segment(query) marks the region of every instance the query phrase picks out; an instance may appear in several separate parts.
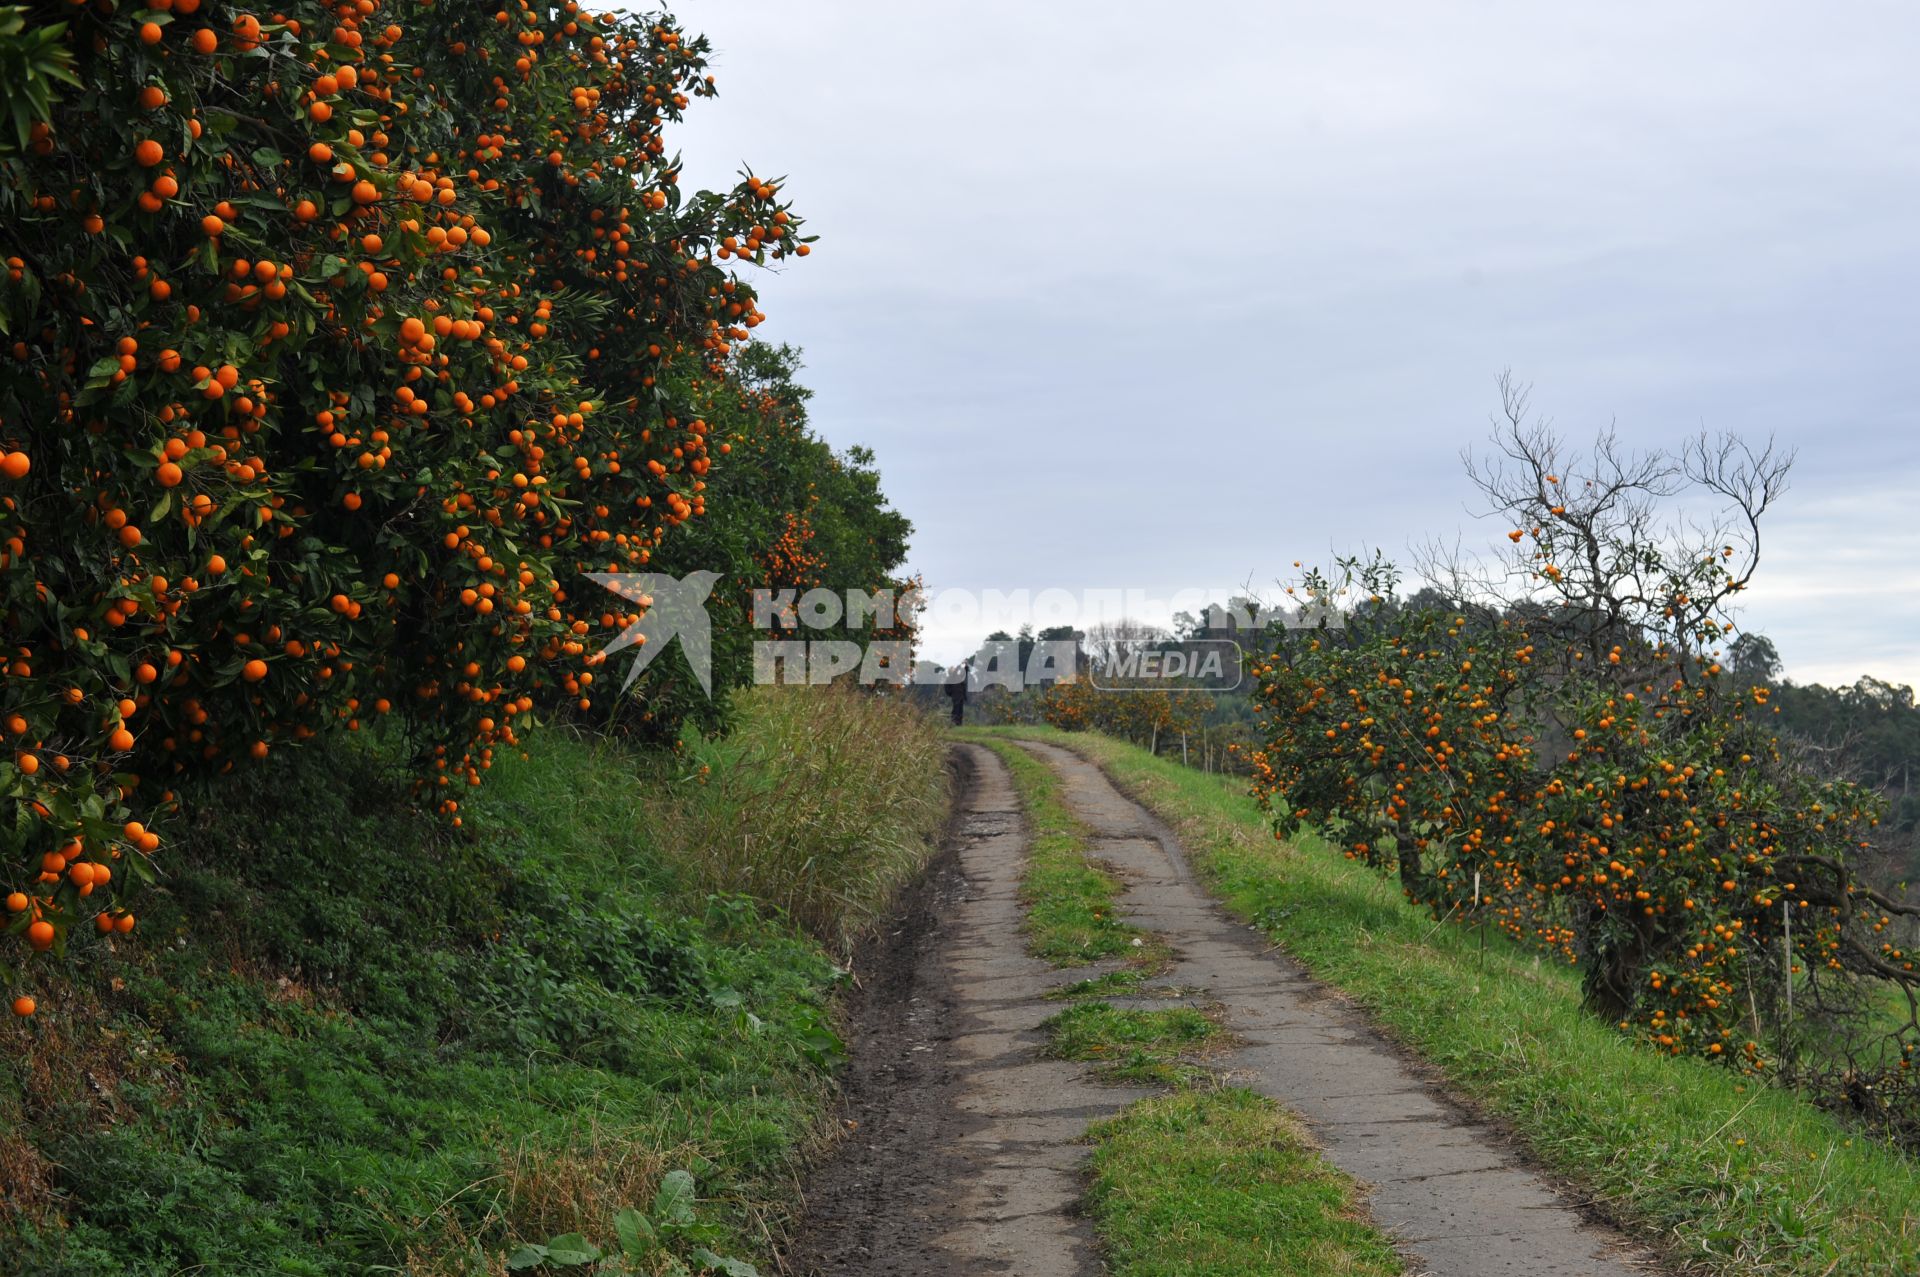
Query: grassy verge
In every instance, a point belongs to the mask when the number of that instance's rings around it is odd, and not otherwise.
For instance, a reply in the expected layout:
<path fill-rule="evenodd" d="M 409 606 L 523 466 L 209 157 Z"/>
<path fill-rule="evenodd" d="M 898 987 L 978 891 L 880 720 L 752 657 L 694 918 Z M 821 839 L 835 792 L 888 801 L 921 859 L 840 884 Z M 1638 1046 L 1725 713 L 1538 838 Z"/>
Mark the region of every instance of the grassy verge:
<path fill-rule="evenodd" d="M 709 742 L 693 742 L 680 759 L 678 773 L 700 782 L 666 810 L 665 851 L 704 890 L 744 894 L 781 908 L 791 919 L 839 950 L 872 925 L 898 885 L 921 866 L 946 810 L 945 785 L 929 782 L 943 775 L 948 745 L 920 715 L 883 711 L 870 697 L 827 693 L 771 695 L 764 690 L 750 698 L 748 727 Z"/>
<path fill-rule="evenodd" d="M 1190 1086 L 1212 1076 L 1197 1058 L 1209 1047 L 1218 1044 L 1225 1035 L 1218 1024 L 1196 1009 L 1186 1007 L 1145 1010 L 1116 1008 L 1104 1002 L 1082 1002 L 1050 1018 L 1041 1026 L 1049 1035 L 1048 1053 L 1056 1058 L 1093 1062 L 1100 1077 L 1109 1081 L 1168 1086 Z"/>
<path fill-rule="evenodd" d="M 783 1221 L 800 1161 L 821 1136 L 831 1069 L 840 1049 L 830 1021 L 843 909 L 867 917 L 922 856 L 945 789 L 939 743 L 918 718 L 879 703 L 798 692 L 749 696 L 732 741 L 662 756 L 549 730 L 526 758 L 503 758 L 465 807 L 466 829 L 453 833 L 417 816 L 382 746 L 298 753 L 231 783 L 166 858 L 167 891 L 149 895 L 139 931 L 117 951 L 42 970 L 41 1014 L 0 1028 L 0 1269 L 31 1274 L 497 1274 L 520 1248 L 577 1231 L 588 1245 L 611 1248 L 622 1210 L 642 1210 L 673 1252 L 761 1253 Z M 736 842 L 785 870 L 739 870 Z M 770 800 L 797 796 L 823 804 L 794 813 Z M 828 776 L 843 790 L 828 802 L 811 791 Z M 787 912 L 825 922 L 816 935 L 793 924 Z"/>
<path fill-rule="evenodd" d="M 1141 957 L 1151 948 L 1148 934 L 1119 920 L 1116 901 L 1124 886 L 1110 870 L 1087 855 L 1086 831 L 1061 800 L 1058 779 L 1048 767 L 1016 746 L 999 741 L 987 741 L 1010 770 L 1031 830 L 1030 858 L 1020 887 L 1027 912 L 1028 952 L 1057 966 L 1080 965 L 1114 956 Z"/>
<path fill-rule="evenodd" d="M 1234 913 L 1257 924 L 1316 975 L 1356 998 L 1391 1032 L 1441 1068 L 1460 1092 L 1509 1123 L 1545 1163 L 1579 1184 L 1620 1221 L 1666 1247 L 1675 1260 L 1712 1271 L 1748 1275 L 1911 1274 L 1920 1237 L 1920 1164 L 1856 1135 L 1792 1094 L 1756 1085 L 1702 1063 L 1658 1057 L 1581 1011 L 1576 974 L 1503 943 L 1435 922 L 1405 902 L 1390 883 L 1309 839 L 1292 846 L 1274 842 L 1263 815 L 1236 780 L 1199 773 L 1100 737 L 1020 730 L 1084 752 L 1176 829 L 1203 872 Z"/>
<path fill-rule="evenodd" d="M 1298 1277 L 1391 1277 L 1404 1270 L 1390 1243 L 1352 1206 L 1356 1185 L 1324 1162 L 1295 1121 L 1280 1106 L 1248 1091 L 1231 1088 L 1181 1091 L 1136 1103 L 1119 1116 L 1092 1127 L 1094 1179 L 1087 1205 L 1108 1251 L 1109 1270 L 1119 1277 L 1259 1277 L 1280 1272 Z"/>

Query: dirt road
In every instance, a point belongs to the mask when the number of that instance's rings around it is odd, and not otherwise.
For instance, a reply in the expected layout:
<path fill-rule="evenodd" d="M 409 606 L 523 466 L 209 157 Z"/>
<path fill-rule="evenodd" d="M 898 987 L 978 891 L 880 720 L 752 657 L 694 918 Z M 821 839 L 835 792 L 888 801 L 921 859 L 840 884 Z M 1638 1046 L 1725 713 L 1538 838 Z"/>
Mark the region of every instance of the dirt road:
<path fill-rule="evenodd" d="M 1077 1213 L 1085 1126 L 1146 1094 L 1093 1082 L 1083 1065 L 1041 1058 L 1041 1022 L 1062 1008 L 1047 992 L 1103 968 L 1056 970 L 1025 954 L 1017 893 L 1027 838 L 1006 767 L 986 748 L 961 744 L 962 811 L 949 847 L 910 899 L 894 931 L 868 957 L 844 1116 L 856 1125 L 808 1190 L 807 1224 L 786 1259 L 794 1273 L 860 1277 L 1008 1273 L 1023 1277 L 1088 1277 L 1105 1271 L 1090 1230 Z M 1091 764 L 1053 745 L 1028 744 L 1062 778 L 1065 800 L 1092 832 L 1090 852 L 1116 867 L 1129 886 L 1122 902 L 1130 922 L 1166 937 L 1176 957 L 1166 983 L 1204 991 L 1241 1045 L 1210 1065 L 1300 1113 L 1336 1165 L 1372 1187 L 1369 1211 L 1407 1254 L 1410 1273 L 1445 1277 L 1645 1277 L 1657 1267 L 1617 1235 L 1588 1221 L 1554 1184 L 1520 1160 L 1505 1140 L 1448 1101 L 1357 1014 L 1224 913 L 1193 882 L 1177 840 Z"/>

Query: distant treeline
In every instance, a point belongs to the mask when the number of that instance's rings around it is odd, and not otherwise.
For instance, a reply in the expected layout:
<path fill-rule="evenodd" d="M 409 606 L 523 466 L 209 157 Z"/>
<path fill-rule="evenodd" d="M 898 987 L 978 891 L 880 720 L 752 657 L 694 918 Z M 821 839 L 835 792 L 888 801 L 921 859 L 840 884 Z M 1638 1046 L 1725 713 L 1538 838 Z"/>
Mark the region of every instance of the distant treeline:
<path fill-rule="evenodd" d="M 1920 877 L 1920 792 L 1915 791 L 1916 772 L 1920 770 L 1920 711 L 1913 688 L 1864 675 L 1847 688 L 1795 683 L 1781 676 L 1781 661 L 1775 644 L 1763 634 L 1747 633 L 1734 640 L 1729 649 L 1729 669 L 1738 679 L 1774 689 L 1771 699 L 1782 733 L 1804 751 L 1811 766 L 1878 790 L 1888 801 L 1888 814 L 1880 830 L 1878 876 L 1909 888 Z"/>

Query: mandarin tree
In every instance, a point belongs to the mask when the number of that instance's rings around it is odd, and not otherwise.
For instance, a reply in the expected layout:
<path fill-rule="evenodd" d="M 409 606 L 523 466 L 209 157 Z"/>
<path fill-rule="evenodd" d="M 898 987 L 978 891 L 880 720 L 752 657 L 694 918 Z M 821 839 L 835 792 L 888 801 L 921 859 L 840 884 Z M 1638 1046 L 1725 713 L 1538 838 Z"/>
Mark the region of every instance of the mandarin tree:
<path fill-rule="evenodd" d="M 675 399 L 699 411 L 706 456 L 715 460 L 705 495 L 723 513 L 691 523 L 657 549 L 650 567 L 676 577 L 698 569 L 725 569 L 706 604 L 712 626 L 713 679 L 716 686 L 742 685 L 756 676 L 754 642 L 783 639 L 912 640 L 916 630 L 906 607 L 896 606 L 890 627 L 882 615 L 856 616 L 849 608 L 834 626 L 801 630 L 756 624 L 754 592 L 764 590 L 775 596 L 825 588 L 843 601 L 850 591 L 886 592 L 900 605 L 919 585 L 899 575 L 912 525 L 885 499 L 871 452 L 857 447 L 839 453 L 810 429 L 806 405 L 811 393 L 797 381 L 801 352 L 790 346 L 755 341 L 736 346 L 718 374 L 705 365 L 691 370 Z M 649 668 L 648 696 L 621 724 L 643 739 L 661 740 L 687 723 L 714 727 L 724 719 L 727 703 L 707 699 L 674 648 Z"/>
<path fill-rule="evenodd" d="M 433 801 L 448 817 L 541 698 L 589 706 L 598 647 L 628 621 L 581 572 L 638 569 L 706 510 L 711 430 L 687 390 L 696 377 L 725 378 L 731 352 L 762 319 L 744 267 L 806 253 L 800 222 L 774 183 L 748 176 L 729 192 L 685 194 L 663 130 L 713 87 L 705 44 L 665 16 L 592 16 L 574 6 L 386 0 L 287 3 L 270 11 L 208 1 L 76 5 L 48 0 L 25 9 L 36 57 L 72 67 L 37 117 L 0 131 L 0 232 L 8 271 L 0 284 L 0 592 L 7 648 L 0 713 L 11 746 L 0 768 L 13 885 L 9 932 L 31 949 L 61 949 L 74 929 L 128 930 L 124 887 L 149 876 L 167 817 L 191 786 L 290 745 L 390 715 L 402 725 Z"/>
<path fill-rule="evenodd" d="M 1733 628 L 1728 611 L 1759 561 L 1759 517 L 1784 488 L 1787 461 L 1731 440 L 1698 440 L 1678 453 L 1628 454 L 1607 438 L 1587 457 L 1569 455 L 1547 430 L 1522 424 L 1512 395 L 1496 461 L 1474 469 L 1491 511 L 1509 521 L 1511 554 L 1492 564 L 1425 565 L 1453 588 L 1399 599 L 1397 572 L 1379 558 L 1306 575 L 1309 599 L 1349 601 L 1336 625 L 1275 633 L 1272 651 L 1258 670 L 1265 745 L 1254 757 L 1257 789 L 1273 808 L 1279 833 L 1319 828 L 1350 856 L 1397 875 L 1409 898 L 1445 918 L 1486 921 L 1582 967 L 1590 1006 L 1664 1049 L 1826 1080 L 1853 1106 L 1897 1126 L 1919 1119 L 1912 1065 L 1920 1035 L 1914 1011 L 1920 971 L 1888 935 L 1891 917 L 1920 911 L 1863 879 L 1853 861 L 1870 842 L 1881 804 L 1865 789 L 1815 772 L 1777 740 L 1764 687 L 1725 678 L 1718 651 Z M 1847 1064 L 1830 1070 L 1838 1041 Z"/>

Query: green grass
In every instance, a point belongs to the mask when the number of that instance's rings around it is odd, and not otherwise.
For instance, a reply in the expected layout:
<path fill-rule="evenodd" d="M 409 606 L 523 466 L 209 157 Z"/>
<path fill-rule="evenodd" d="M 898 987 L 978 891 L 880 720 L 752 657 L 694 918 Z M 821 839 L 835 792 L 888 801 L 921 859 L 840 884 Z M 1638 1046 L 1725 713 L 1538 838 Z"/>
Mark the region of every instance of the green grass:
<path fill-rule="evenodd" d="M 1391 1277 L 1404 1271 L 1391 1245 L 1353 1205 L 1358 1186 L 1321 1159 L 1298 1124 L 1279 1105 L 1246 1090 L 1231 1088 L 1185 1090 L 1143 1101 L 1091 1129 L 1093 1180 L 1087 1207 L 1107 1248 L 1108 1270 L 1118 1277 Z"/>
<path fill-rule="evenodd" d="M 1321 979 L 1353 996 L 1387 1030 L 1442 1070 L 1459 1093 L 1508 1123 L 1545 1163 L 1574 1182 L 1617 1220 L 1664 1248 L 1675 1261 L 1710 1271 L 1746 1275 L 1912 1274 L 1920 1268 L 1920 1165 L 1882 1144 L 1869 1141 L 1789 1092 L 1759 1085 L 1704 1063 L 1658 1056 L 1582 1011 L 1576 973 L 1495 939 L 1481 952 L 1478 937 L 1458 927 L 1442 926 L 1406 902 L 1391 883 L 1312 840 L 1280 845 L 1240 781 L 1196 772 L 1101 737 L 1019 730 L 1082 751 L 1177 830 L 1197 866 L 1234 914 L 1253 922 Z"/>
<path fill-rule="evenodd" d="M 691 757 L 642 753 L 554 728 L 535 737 L 530 758 L 504 757 L 464 805 L 466 829 L 452 833 L 414 813 L 391 755 L 379 745 L 298 752 L 230 782 L 220 809 L 198 805 L 196 827 L 161 856 L 168 890 L 148 894 L 132 939 L 38 968 L 40 1015 L 0 1026 L 0 1268 L 44 1275 L 495 1273 L 511 1248 L 577 1229 L 605 1247 L 618 1210 L 648 1207 L 668 1171 L 694 1172 L 700 1239 L 718 1251 L 761 1255 L 791 1206 L 794 1177 L 825 1131 L 831 1072 L 841 1050 L 831 1024 L 841 926 L 810 935 L 781 912 L 791 902 L 835 894 L 870 913 L 914 866 L 945 784 L 937 743 L 919 750 L 912 765 L 932 805 L 873 800 L 860 827 L 857 759 L 824 759 L 813 749 L 859 750 L 841 718 L 871 714 L 872 772 L 905 787 L 908 773 L 877 753 L 933 734 L 874 701 L 851 707 L 801 692 L 747 697 L 732 747 L 715 750 L 706 776 Z M 857 855 L 858 864 L 819 868 L 805 891 L 728 894 L 708 837 L 727 829 L 787 866 Z M 750 796 L 795 792 L 794 769 L 842 777 L 847 813 L 826 829 Z M 827 720 L 812 738 L 792 725 L 814 714 Z M 781 751 L 755 750 L 760 732 L 778 733 Z M 879 865 L 855 826 L 887 847 Z"/>
<path fill-rule="evenodd" d="M 1008 766 L 1028 820 L 1031 835 L 1028 865 L 1022 879 L 1021 894 L 1027 913 L 1028 952 L 1057 966 L 1075 966 L 1117 956 L 1148 962 L 1160 953 L 1148 934 L 1121 921 L 1116 900 L 1125 887 L 1111 870 L 1087 854 L 1087 832 L 1060 798 L 1060 782 L 1051 769 L 1016 746 L 992 739 L 987 742 Z"/>
<path fill-rule="evenodd" d="M 1199 1062 L 1199 1055 L 1225 1038 L 1220 1026 L 1196 1009 L 1186 1007 L 1145 1010 L 1116 1008 L 1104 1002 L 1081 1002 L 1050 1018 L 1041 1026 L 1049 1035 L 1047 1054 L 1057 1058 L 1095 1063 L 1098 1075 L 1108 1081 L 1167 1086 L 1188 1086 L 1211 1076 Z"/>
<path fill-rule="evenodd" d="M 797 695 L 764 688 L 751 697 L 748 729 L 685 748 L 675 771 L 698 784 L 678 787 L 681 799 L 667 811 L 666 852 L 705 890 L 746 894 L 774 906 L 841 951 L 872 924 L 898 884 L 918 870 L 947 810 L 946 788 L 928 781 L 944 775 L 947 744 L 922 716 L 903 709 L 884 713 L 869 695 L 813 687 Z"/>

